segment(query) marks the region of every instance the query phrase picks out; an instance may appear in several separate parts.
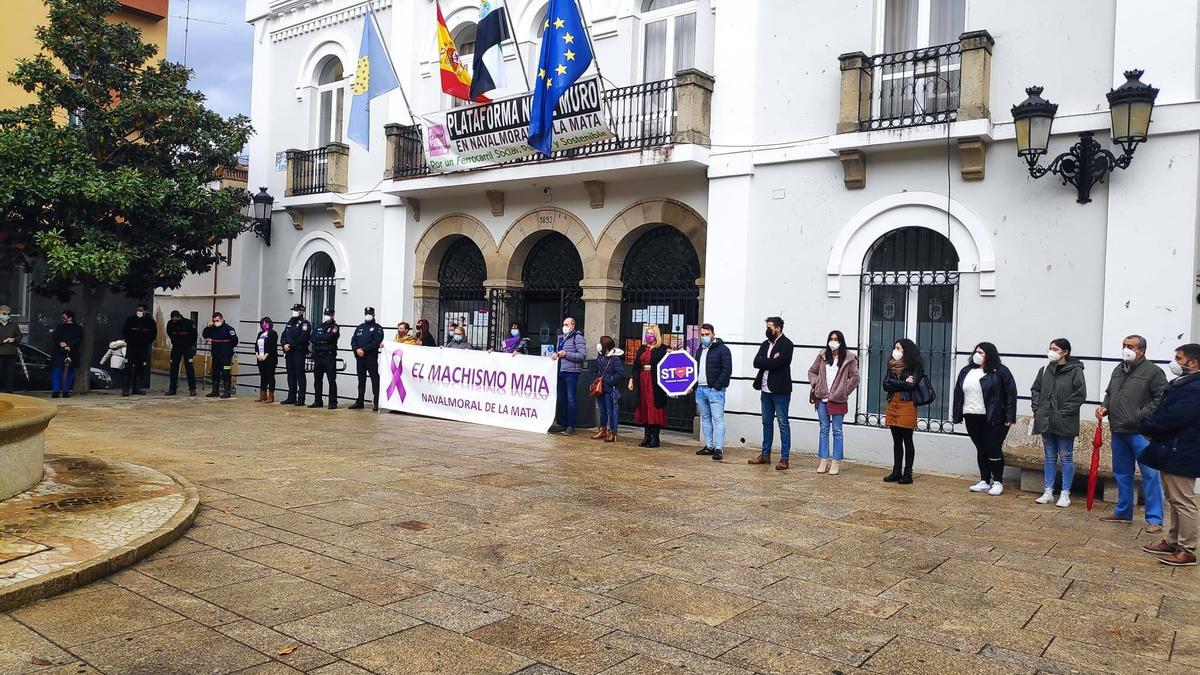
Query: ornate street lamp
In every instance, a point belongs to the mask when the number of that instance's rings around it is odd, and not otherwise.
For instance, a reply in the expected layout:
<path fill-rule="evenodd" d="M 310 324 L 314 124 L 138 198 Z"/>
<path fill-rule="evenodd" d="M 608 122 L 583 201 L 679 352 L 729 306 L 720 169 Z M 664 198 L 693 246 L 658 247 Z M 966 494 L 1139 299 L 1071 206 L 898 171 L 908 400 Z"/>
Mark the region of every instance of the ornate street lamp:
<path fill-rule="evenodd" d="M 1041 156 L 1047 154 L 1051 128 L 1058 106 L 1041 97 L 1043 87 L 1033 86 L 1026 89 L 1028 98 L 1011 109 L 1016 131 L 1017 155 L 1026 159 L 1030 175 L 1036 179 L 1050 173 L 1059 176 L 1064 184 L 1073 185 L 1077 190 L 1079 203 L 1090 203 L 1090 190 L 1116 168 L 1127 169 L 1138 144 L 1146 140 L 1154 102 L 1159 90 L 1140 82 L 1144 70 L 1125 71 L 1126 82 L 1106 95 L 1110 105 L 1112 141 L 1123 149 L 1119 158 L 1094 140 L 1092 131 L 1080 132 L 1080 141 L 1045 167 L 1039 164 Z"/>
<path fill-rule="evenodd" d="M 260 192 L 252 196 L 252 231 L 264 240 L 265 244 L 269 247 L 271 243 L 271 226 L 272 220 L 271 215 L 274 199 L 267 191 L 267 187 L 260 187 Z"/>

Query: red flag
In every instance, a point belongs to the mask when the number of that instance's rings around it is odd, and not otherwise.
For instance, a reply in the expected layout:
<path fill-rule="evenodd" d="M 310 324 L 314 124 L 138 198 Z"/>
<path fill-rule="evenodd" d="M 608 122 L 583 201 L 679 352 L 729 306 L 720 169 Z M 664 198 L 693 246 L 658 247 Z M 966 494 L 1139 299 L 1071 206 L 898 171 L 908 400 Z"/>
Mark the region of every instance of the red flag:
<path fill-rule="evenodd" d="M 445 93 L 465 101 L 472 101 L 470 94 L 471 82 L 471 76 L 462 62 L 456 46 L 451 36 L 441 11 L 439 2 L 436 6 L 437 12 L 437 27 L 441 82 L 442 88 Z M 474 99 L 474 102 L 487 102 L 491 100 L 481 94 Z"/>
<path fill-rule="evenodd" d="M 1086 510 L 1091 511 L 1093 504 L 1097 484 L 1100 459 L 1100 450 L 1103 445 L 1103 420 L 1098 420 L 1096 430 L 1092 444 L 1093 448 L 1088 477 Z"/>

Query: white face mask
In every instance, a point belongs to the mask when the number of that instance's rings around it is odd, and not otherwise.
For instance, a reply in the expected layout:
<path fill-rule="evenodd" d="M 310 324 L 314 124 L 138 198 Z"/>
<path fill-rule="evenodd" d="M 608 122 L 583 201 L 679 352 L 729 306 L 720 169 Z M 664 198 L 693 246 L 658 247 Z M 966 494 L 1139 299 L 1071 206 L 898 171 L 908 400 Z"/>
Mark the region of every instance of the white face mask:
<path fill-rule="evenodd" d="M 904 354 L 901 349 L 894 349 L 892 352 L 892 359 L 898 361 L 902 359 Z"/>
<path fill-rule="evenodd" d="M 365 314 L 364 318 L 366 322 L 373 322 L 375 317 L 371 314 Z"/>
<path fill-rule="evenodd" d="M 1057 361 L 1063 356 L 1060 352 L 1050 349 L 1047 353 L 1047 359 L 1051 361 Z"/>
<path fill-rule="evenodd" d="M 223 320 L 219 319 L 214 319 L 213 321 L 214 325 L 219 327 L 220 326 L 224 324 Z"/>
<path fill-rule="evenodd" d="M 837 341 L 828 341 L 828 347 L 832 350 L 836 350 L 840 349 L 841 344 Z"/>
<path fill-rule="evenodd" d="M 294 310 L 292 312 L 291 310 L 291 315 L 293 318 L 297 318 L 302 314 L 298 311 Z"/>
<path fill-rule="evenodd" d="M 1136 352 L 1128 347 L 1124 347 L 1121 352 L 1122 360 L 1126 362 L 1133 362 L 1136 358 Z"/>
<path fill-rule="evenodd" d="M 562 334 L 566 334 L 570 333 L 573 329 L 573 327 L 565 324 L 562 327 Z"/>
<path fill-rule="evenodd" d="M 134 312 L 136 313 L 137 318 L 142 318 L 145 316 L 145 312 L 141 311 Z"/>
<path fill-rule="evenodd" d="M 598 353 L 603 354 L 604 352 L 603 348 L 599 343 L 596 345 L 596 349 Z"/>
<path fill-rule="evenodd" d="M 1184 368 L 1176 361 L 1171 361 L 1168 365 L 1169 371 L 1174 375 L 1178 377 L 1184 375 Z"/>
<path fill-rule="evenodd" d="M 977 352 L 972 355 L 972 360 L 975 365 L 979 366 L 983 365 L 984 361 L 984 356 Z"/>

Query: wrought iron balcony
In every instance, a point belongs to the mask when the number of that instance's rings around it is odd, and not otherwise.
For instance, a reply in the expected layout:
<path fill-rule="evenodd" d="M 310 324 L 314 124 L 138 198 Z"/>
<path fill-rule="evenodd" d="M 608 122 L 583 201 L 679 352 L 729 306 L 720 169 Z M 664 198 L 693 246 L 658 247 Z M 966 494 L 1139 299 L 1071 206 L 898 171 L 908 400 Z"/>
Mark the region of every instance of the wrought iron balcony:
<path fill-rule="evenodd" d="M 310 195 L 324 193 L 343 193 L 347 190 L 349 146 L 341 143 L 331 143 L 323 147 L 310 150 L 289 149 L 286 154 L 287 158 L 287 168 L 285 196 Z"/>
<path fill-rule="evenodd" d="M 491 168 L 539 162 L 545 162 L 648 149 L 680 143 L 693 143 L 707 146 L 709 142 L 709 115 L 713 80 L 709 75 L 692 69 L 677 74 L 676 78 L 611 89 L 604 91 L 604 113 L 615 138 L 572 149 L 555 152 L 551 158 L 533 155 L 495 165 Z M 420 125 L 389 124 L 386 128 L 389 150 L 389 170 L 386 177 L 401 179 L 428 175 L 430 171 L 425 153 L 425 139 Z"/>

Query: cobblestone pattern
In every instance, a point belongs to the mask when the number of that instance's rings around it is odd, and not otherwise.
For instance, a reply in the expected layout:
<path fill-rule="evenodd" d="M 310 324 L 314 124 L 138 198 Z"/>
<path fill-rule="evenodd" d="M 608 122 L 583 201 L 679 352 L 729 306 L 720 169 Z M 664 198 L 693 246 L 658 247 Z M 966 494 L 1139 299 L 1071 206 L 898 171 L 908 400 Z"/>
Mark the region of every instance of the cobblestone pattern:
<path fill-rule="evenodd" d="M 573 438 L 531 435 L 397 415 L 285 408 L 252 402 L 150 399 L 133 403 L 102 401 L 67 405 L 49 431 L 51 448 L 88 448 L 97 454 L 159 464 L 193 480 L 205 509 L 186 537 L 131 568 L 68 594 L 0 616 L 0 672 L 95 668 L 102 672 L 407 673 L 885 673 L 1114 672 L 1195 673 L 1200 666 L 1200 592 L 1193 569 L 1168 569 L 1138 549 L 1157 538 L 1134 525 L 1107 525 L 1078 506 L 1059 510 L 1014 491 L 995 498 L 967 493 L 966 482 L 918 475 L 914 486 L 881 483 L 881 468 L 847 464 L 839 476 L 818 476 L 809 458 L 795 456 L 790 473 L 745 465 L 750 451 L 732 451 L 718 464 L 679 444 L 650 450 Z"/>

